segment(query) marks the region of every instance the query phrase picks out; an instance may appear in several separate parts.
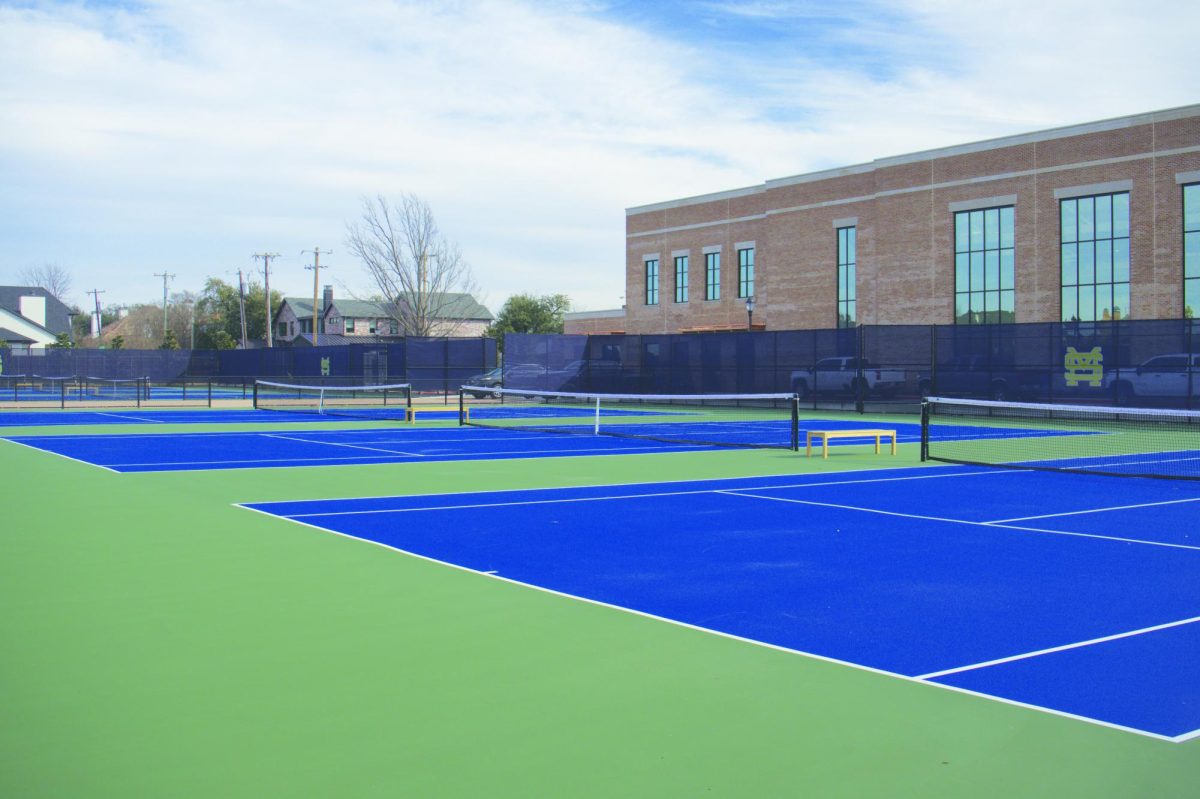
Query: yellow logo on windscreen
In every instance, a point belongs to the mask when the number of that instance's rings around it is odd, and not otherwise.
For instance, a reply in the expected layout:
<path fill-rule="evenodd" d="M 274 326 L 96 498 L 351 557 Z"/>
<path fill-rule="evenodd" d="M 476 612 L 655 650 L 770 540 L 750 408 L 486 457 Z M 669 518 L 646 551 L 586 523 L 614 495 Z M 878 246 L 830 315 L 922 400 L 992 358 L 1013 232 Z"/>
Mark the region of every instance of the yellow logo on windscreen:
<path fill-rule="evenodd" d="M 322 357 L 320 360 L 320 366 L 321 376 L 326 377 L 330 375 L 330 357 Z"/>
<path fill-rule="evenodd" d="M 1079 352 L 1073 347 L 1068 346 L 1064 360 L 1065 380 L 1068 387 L 1084 384 L 1094 387 L 1100 387 L 1103 379 L 1103 354 L 1101 348 L 1097 346 L 1088 351 Z"/>

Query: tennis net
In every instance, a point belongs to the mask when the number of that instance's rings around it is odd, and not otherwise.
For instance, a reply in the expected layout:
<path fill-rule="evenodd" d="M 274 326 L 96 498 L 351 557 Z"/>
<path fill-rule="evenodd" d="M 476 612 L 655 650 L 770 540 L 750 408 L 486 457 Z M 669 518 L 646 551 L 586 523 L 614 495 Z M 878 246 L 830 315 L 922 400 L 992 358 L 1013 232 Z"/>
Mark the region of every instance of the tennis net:
<path fill-rule="evenodd" d="M 126 403 L 140 406 L 142 400 L 148 399 L 149 382 L 147 378 L 105 378 L 90 376 L 78 377 L 78 392 L 80 400 L 96 400 Z"/>
<path fill-rule="evenodd" d="M 409 421 L 411 410 L 411 384 L 354 386 L 308 385 L 260 381 L 255 382 L 253 402 L 255 409 L 382 420 Z"/>
<path fill-rule="evenodd" d="M 463 386 L 459 393 L 460 425 L 568 434 L 605 435 L 708 446 L 798 449 L 798 402 L 795 394 L 703 394 L 697 395 L 593 394 Z M 479 392 L 494 395 L 490 400 L 470 399 Z"/>
<path fill-rule="evenodd" d="M 1200 480 L 1200 412 L 1184 410 L 1079 406 L 1000 402 L 928 397 L 922 405 L 921 460 L 1124 476 Z"/>

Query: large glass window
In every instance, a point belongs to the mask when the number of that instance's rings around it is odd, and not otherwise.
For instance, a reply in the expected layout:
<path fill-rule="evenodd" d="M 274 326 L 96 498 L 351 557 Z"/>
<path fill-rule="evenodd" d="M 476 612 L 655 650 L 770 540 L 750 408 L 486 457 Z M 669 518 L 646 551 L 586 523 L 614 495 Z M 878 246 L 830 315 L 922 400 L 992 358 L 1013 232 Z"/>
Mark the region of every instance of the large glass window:
<path fill-rule="evenodd" d="M 1061 200 L 1061 317 L 1063 321 L 1097 321 L 1123 318 L 1129 315 L 1130 301 L 1129 192 Z"/>
<path fill-rule="evenodd" d="M 706 275 L 705 300 L 720 300 L 720 252 L 705 253 Z"/>
<path fill-rule="evenodd" d="M 645 266 L 646 305 L 657 305 L 659 300 L 659 263 L 657 259 L 648 259 L 644 262 Z"/>
<path fill-rule="evenodd" d="M 738 298 L 747 298 L 754 295 L 754 284 L 755 248 L 750 248 L 738 249 L 738 270 L 739 274 L 738 293 Z"/>
<path fill-rule="evenodd" d="M 837 327 L 855 327 L 856 320 L 856 227 L 837 228 Z"/>
<path fill-rule="evenodd" d="M 1184 227 L 1184 317 L 1195 318 L 1200 312 L 1200 183 L 1183 186 Z"/>
<path fill-rule="evenodd" d="M 689 274 L 689 256 L 676 256 L 674 260 L 675 286 L 675 303 L 684 303 L 688 302 Z"/>
<path fill-rule="evenodd" d="M 985 324 L 1015 322 L 1015 226 L 1013 205 L 955 213 L 955 323 L 960 324 Z"/>

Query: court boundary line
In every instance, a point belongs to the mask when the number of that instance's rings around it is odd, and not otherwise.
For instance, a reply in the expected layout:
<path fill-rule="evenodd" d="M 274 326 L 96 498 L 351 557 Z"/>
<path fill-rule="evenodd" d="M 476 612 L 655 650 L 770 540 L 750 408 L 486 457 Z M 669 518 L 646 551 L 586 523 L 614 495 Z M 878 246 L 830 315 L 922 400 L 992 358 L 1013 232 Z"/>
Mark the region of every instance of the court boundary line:
<path fill-rule="evenodd" d="M 306 527 L 352 541 L 376 546 L 430 563 L 531 590 L 612 610 L 743 643 L 838 666 L 845 667 L 930 688 L 968 695 L 1008 705 L 1172 743 L 1178 743 L 1200 735 L 1200 729 L 1177 736 L 1170 736 L 1081 715 L 946 684 L 918 679 L 914 677 L 827 656 L 744 637 L 622 606 L 524 582 L 498 574 L 494 574 L 417 553 L 378 541 L 353 535 L 295 519 L 276 515 L 242 503 L 232 503 L 237 507 L 277 520 Z"/>
<path fill-rule="evenodd" d="M 52 450 L 35 447 L 13 438 L 0 438 L 0 439 L 16 445 L 22 446 L 33 451 L 60 457 L 73 462 L 92 467 L 99 468 L 114 474 L 122 474 L 119 470 L 97 463 L 93 463 L 69 456 Z"/>
<path fill-rule="evenodd" d="M 1033 532 L 1047 534 L 1094 539 L 1112 542 L 1129 543 L 1193 551 L 1200 551 L 1200 545 L 1188 545 L 1112 536 L 1011 525 L 922 515 L 817 501 L 766 496 L 744 493 L 745 490 L 734 489 L 720 492 L 748 498 L 842 509 L 897 517 L 949 523 Z"/>
<path fill-rule="evenodd" d="M 166 423 L 160 420 L 148 419 L 142 419 L 137 417 L 122 415 L 124 414 L 107 413 L 100 411 L 95 411 L 96 415 L 130 420 L 142 423 L 162 424 Z"/>
<path fill-rule="evenodd" d="M 761 477 L 765 480 L 821 475 L 874 474 L 884 471 L 935 471 L 948 470 L 949 474 L 935 474 L 895 477 L 896 480 L 914 480 L 938 477 L 1032 474 L 1032 471 L 1022 471 L 1011 469 L 980 470 L 980 467 L 967 467 L 961 464 L 937 463 L 928 465 L 912 465 L 908 467 L 881 467 L 877 469 L 847 469 L 843 471 L 792 471 L 786 474 L 748 475 L 737 477 L 698 477 L 680 480 L 659 480 L 635 482 L 595 482 L 577 486 L 551 486 L 539 488 L 486 488 L 481 491 L 452 491 L 418 494 L 373 494 L 366 497 L 326 497 L 318 499 L 291 499 L 249 500 L 239 504 L 275 504 L 334 503 L 338 501 L 360 499 L 389 499 L 393 497 L 453 497 L 458 494 L 500 494 L 521 491 L 577 491 L 582 488 L 622 488 L 628 486 L 672 486 L 684 482 L 715 482 L 731 480 L 755 480 Z M 811 483 L 811 485 L 839 485 L 843 482 L 881 482 L 881 480 L 849 480 Z M 949 471 L 953 469 L 974 469 L 970 471 Z M 884 477 L 883 482 L 891 478 Z"/>
<path fill-rule="evenodd" d="M 365 515 L 422 511 L 440 511 L 449 510 L 565 503 L 570 502 L 600 501 L 722 493 L 721 489 L 706 488 L 694 490 L 653 492 L 637 494 L 599 496 L 595 497 L 570 497 L 510 502 L 478 503 L 459 505 L 445 505 L 402 508 L 391 508 L 282 515 L 281 518 L 297 518 L 315 516 L 334 516 Z M 734 490 L 768 490 L 901 481 L 942 477 L 976 476 L 985 473 L 977 472 L 943 475 L 917 475 L 854 480 L 787 484 Z M 370 499 L 385 499 L 397 496 L 451 496 L 473 494 L 477 492 L 456 492 L 446 494 L 389 495 L 377 497 L 341 498 L 310 500 L 300 500 L 295 502 L 347 502 Z M 601 484 L 592 486 L 556 487 L 541 489 L 500 489 L 482 493 L 503 493 L 525 491 L 567 491 L 585 488 L 605 488 L 610 486 Z M 710 480 L 690 481 L 670 481 L 675 484 L 690 482 L 721 482 L 733 479 L 755 479 L 751 478 L 714 478 Z M 613 488 L 643 485 L 656 485 L 656 482 L 612 484 Z M 279 504 L 292 503 L 283 499 Z"/>
<path fill-rule="evenodd" d="M 1200 615 L 1188 618 L 1164 623 L 1057 646 L 1045 648 L 1028 652 L 915 676 L 914 679 L 923 680 L 934 680 L 938 678 L 1020 661 L 1055 653 L 1072 650 L 1103 643 L 1120 640 L 1154 632 L 1200 622 Z"/>
<path fill-rule="evenodd" d="M 342 447 L 377 452 L 385 453 L 393 455 L 402 455 L 412 457 L 426 457 L 422 454 L 395 450 L 389 450 L 357 444 L 352 444 L 340 442 L 333 442 L 311 441 L 290 436 L 266 432 L 255 434 L 261 437 L 287 440 L 300 443 Z"/>
<path fill-rule="evenodd" d="M 1020 521 L 1030 521 L 1039 519 L 1088 514 L 1140 508 L 1156 507 L 1200 501 L 1200 497 L 1189 498 L 1146 503 L 1142 503 L 1118 506 L 1062 512 L 1062 513 L 1010 518 L 1011 519 L 989 520 L 984 524 L 997 525 Z"/>

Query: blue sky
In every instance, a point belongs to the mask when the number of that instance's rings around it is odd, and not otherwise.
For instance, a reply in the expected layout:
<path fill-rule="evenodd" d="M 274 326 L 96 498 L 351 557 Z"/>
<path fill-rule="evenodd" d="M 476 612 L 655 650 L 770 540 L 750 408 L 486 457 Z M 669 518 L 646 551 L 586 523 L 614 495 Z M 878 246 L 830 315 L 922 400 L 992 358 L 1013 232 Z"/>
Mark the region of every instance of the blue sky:
<path fill-rule="evenodd" d="M 151 0 L 139 3 L 0 3 L 0 209 L 0 284 L 14 283 L 21 268 L 51 261 L 72 271 L 78 302 L 94 287 L 111 303 L 153 302 L 162 289 L 155 272 L 177 273 L 174 289 L 198 290 L 210 274 L 234 281 L 256 251 L 280 252 L 271 284 L 293 295 L 311 295 L 308 249 L 331 249 L 329 279 L 342 291 L 370 293 L 370 285 L 344 245 L 346 223 L 357 217 L 362 196 L 411 192 L 426 199 L 473 267 L 483 301 L 495 310 L 512 292 L 567 293 L 581 310 L 617 307 L 624 292 L 624 208 L 914 151 L 1195 103 L 1194 33 L 1200 26 L 1196 5 L 1173 2 L 950 2 L 927 0 L 641 2 L 481 0 L 442 2 L 254 0 Z"/>

